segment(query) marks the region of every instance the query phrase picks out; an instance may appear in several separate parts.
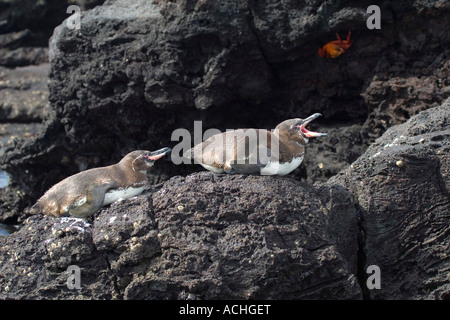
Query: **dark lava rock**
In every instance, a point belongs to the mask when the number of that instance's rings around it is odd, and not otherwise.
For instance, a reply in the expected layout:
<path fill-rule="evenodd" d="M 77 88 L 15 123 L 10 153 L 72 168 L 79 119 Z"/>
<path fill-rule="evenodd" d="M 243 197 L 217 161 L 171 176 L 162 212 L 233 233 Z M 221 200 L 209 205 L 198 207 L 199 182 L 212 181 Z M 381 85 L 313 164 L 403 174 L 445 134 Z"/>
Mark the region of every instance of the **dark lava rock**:
<path fill-rule="evenodd" d="M 48 79 L 49 63 L 36 66 L 27 66 L 14 68 L 12 69 L 0 67 L 0 158 L 4 155 L 5 151 L 12 149 L 19 143 L 28 140 L 33 139 L 35 135 L 42 131 L 44 127 L 40 122 L 45 118 L 45 114 L 49 111 L 50 105 L 48 99 Z M 26 215 L 17 213 L 24 207 L 24 203 L 28 204 L 29 200 L 24 189 L 7 188 L 0 188 L 0 222 L 8 221 L 14 223 L 24 219 Z M 27 175 L 27 168 L 23 168 L 23 174 Z"/>
<path fill-rule="evenodd" d="M 88 299 L 92 298 L 135 299 L 185 299 L 190 292 L 202 299 L 361 299 L 361 291 L 355 275 L 357 263 L 357 223 L 356 210 L 347 191 L 338 186 L 315 188 L 297 180 L 275 177 L 213 175 L 207 171 L 183 177 L 174 177 L 162 185 L 135 198 L 116 203 L 99 213 L 90 224 L 77 219 L 31 216 L 19 231 L 6 238 L 0 238 L 0 298 Z M 67 269 L 71 264 L 81 267 L 81 290 L 69 290 L 66 285 L 69 274 Z"/>
<path fill-rule="evenodd" d="M 7 122 L 39 122 L 43 119 L 47 109 L 50 107 L 48 100 L 48 78 L 49 64 L 42 64 L 38 66 L 32 66 L 18 67 L 14 69 L 9 69 L 0 67 L 0 120 L 2 123 Z"/>
<path fill-rule="evenodd" d="M 69 29 L 65 21 L 55 29 L 50 45 L 51 70 L 49 87 L 52 110 L 48 115 L 43 134 L 17 145 L 1 158 L 1 166 L 12 174 L 12 187 L 25 193 L 27 197 L 17 210 L 17 214 L 30 205 L 49 187 L 67 176 L 88 168 L 113 163 L 132 149 L 155 149 L 165 146 L 174 146 L 178 141 L 171 141 L 171 133 L 180 127 L 192 131 L 194 120 L 203 120 L 203 129 L 272 128 L 287 118 L 304 117 L 319 111 L 325 116 L 311 125 L 312 130 L 330 132 L 329 136 L 310 143 L 302 166 L 291 176 L 309 182 L 326 180 L 353 162 L 375 138 L 379 137 L 389 126 L 400 123 L 417 112 L 439 104 L 450 92 L 448 83 L 450 52 L 449 20 L 450 5 L 442 1 L 385 1 L 381 3 L 382 29 L 369 31 L 366 25 L 368 1 L 237 1 L 233 0 L 181 1 L 108 0 L 103 5 L 81 13 L 81 29 Z M 351 29 L 354 43 L 348 51 L 337 59 L 321 59 L 317 54 L 317 48 L 336 38 L 330 27 L 344 35 Z M 160 171 L 167 177 L 201 170 L 200 166 L 167 166 Z"/>
<path fill-rule="evenodd" d="M 448 267 L 450 192 L 449 168 L 450 162 L 450 98 L 442 106 L 419 113 L 404 124 L 392 127 L 350 167 L 325 183 L 310 184 L 284 177 L 228 175 L 215 175 L 209 172 L 195 173 L 185 177 L 177 176 L 158 186 L 154 186 L 138 197 L 113 204 L 95 216 L 89 224 L 79 219 L 51 218 L 38 215 L 30 217 L 19 231 L 0 240 L 0 298 L 91 299 L 185 299 L 191 293 L 202 299 L 395 299 L 449 299 Z M 364 273 L 371 264 L 381 269 L 381 289 L 367 290 Z M 68 270 L 72 264 L 81 267 L 81 290 L 67 289 Z"/>
<path fill-rule="evenodd" d="M 8 215 L 26 217 L 26 210 L 48 187 L 69 175 L 89 168 L 113 163 L 132 149 L 154 149 L 175 144 L 170 135 L 177 127 L 192 130 L 194 120 L 203 120 L 203 130 L 251 127 L 272 128 L 284 119 L 320 112 L 325 116 L 311 125 L 311 129 L 331 133 L 328 137 L 309 143 L 303 165 L 290 177 L 216 176 L 206 172 L 176 177 L 198 169 L 160 161 L 154 169 L 154 183 L 173 178 L 136 198 L 117 203 L 97 214 L 90 224 L 77 220 L 31 216 L 20 230 L 10 236 L 0 238 L 0 298 L 185 299 L 190 292 L 204 299 L 235 298 L 337 299 L 449 299 L 449 237 L 449 101 L 437 109 L 423 110 L 440 105 L 449 94 L 450 47 L 449 22 L 450 3 L 443 1 L 382 1 L 382 30 L 368 30 L 366 9 L 372 1 L 219 1 L 109 0 L 102 6 L 82 13 L 81 30 L 70 30 L 64 22 L 55 29 L 49 48 L 51 63 L 49 92 L 50 108 L 43 119 L 44 130 L 30 139 L 18 141 L 1 157 L 0 166 L 11 174 L 11 185 L 0 196 Z M 28 2 L 22 9 L 18 2 L 0 1 L 0 9 L 8 8 L 0 23 L 0 49 L 17 53 L 18 61 L 42 61 L 20 48 L 39 47 L 49 31 L 32 30 L 38 20 L 49 12 L 35 6 L 53 1 Z M 343 34 L 352 29 L 353 46 L 336 60 L 318 58 L 316 49 L 335 38 L 329 27 Z M 381 267 L 381 290 L 367 290 L 365 270 L 370 264 Z M 66 285 L 69 265 L 81 267 L 81 290 L 69 290 Z M 357 157 L 388 128 L 411 118 L 407 123 L 389 129 L 362 157 Z M 1 60 L 10 67 L 16 63 L 10 53 Z M 311 186 L 299 180 L 323 182 Z M 352 166 L 325 182 L 355 160 Z M 33 12 L 31 21 L 20 19 Z"/>
<path fill-rule="evenodd" d="M 45 47 L 48 39 L 48 35 L 51 34 L 53 28 L 63 20 L 67 16 L 65 12 L 67 5 L 66 1 L 48 0 L 37 1 L 29 0 L 9 1 L 1 0 L 0 3 L 0 47 L 12 49 L 19 47 Z"/>
<path fill-rule="evenodd" d="M 36 65 L 48 63 L 48 48 L 43 48 L 39 47 L 35 48 L 26 47 L 23 47 L 12 50 L 4 49 L 0 49 L 0 65 L 7 67 L 12 67 L 32 65 Z"/>
<path fill-rule="evenodd" d="M 66 11 L 70 5 L 77 5 L 83 10 L 91 8 L 104 2 L 104 0 L 42 0 L 38 1 L 32 0 L 0 0 L 0 66 L 13 67 L 31 65 L 37 65 L 48 62 L 48 41 L 53 32 L 54 28 L 71 15 Z"/>
<path fill-rule="evenodd" d="M 381 272 L 381 290 L 370 290 L 370 297 L 376 299 L 450 299 L 449 269 L 450 235 L 449 217 L 450 209 L 450 97 L 442 106 L 424 111 L 413 117 L 404 124 L 392 127 L 380 138 L 356 161 L 350 167 L 331 179 L 328 183 L 343 185 L 351 192 L 359 205 L 363 221 L 365 266 L 377 265 Z"/>

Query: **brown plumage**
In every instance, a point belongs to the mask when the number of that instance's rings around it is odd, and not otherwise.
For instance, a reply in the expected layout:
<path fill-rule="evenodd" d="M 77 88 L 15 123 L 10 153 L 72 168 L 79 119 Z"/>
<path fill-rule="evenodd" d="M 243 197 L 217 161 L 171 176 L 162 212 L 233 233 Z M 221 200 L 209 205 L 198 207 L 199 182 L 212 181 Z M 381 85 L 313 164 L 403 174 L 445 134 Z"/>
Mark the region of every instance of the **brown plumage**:
<path fill-rule="evenodd" d="M 317 113 L 305 119 L 298 118 L 286 120 L 278 125 L 274 131 L 270 131 L 262 129 L 241 129 L 229 131 L 221 134 L 217 134 L 188 150 L 183 156 L 189 159 L 193 159 L 195 163 L 201 164 L 204 168 L 215 173 L 236 173 L 270 175 L 285 175 L 289 173 L 299 166 L 302 161 L 305 150 L 305 145 L 310 137 L 317 137 L 324 136 L 327 134 L 313 132 L 306 129 L 306 125 L 321 114 Z"/>
<path fill-rule="evenodd" d="M 126 155 L 119 163 L 105 167 L 95 168 L 80 172 L 65 179 L 55 185 L 46 192 L 36 203 L 31 209 L 31 213 L 36 213 L 40 212 L 45 215 L 60 216 L 68 214 L 75 217 L 84 217 L 92 215 L 103 206 L 111 203 L 121 198 L 127 198 L 135 196 L 141 193 L 144 189 L 147 183 L 147 170 L 151 168 L 156 160 L 160 158 L 170 151 L 168 147 L 153 152 L 142 150 L 133 151 Z"/>

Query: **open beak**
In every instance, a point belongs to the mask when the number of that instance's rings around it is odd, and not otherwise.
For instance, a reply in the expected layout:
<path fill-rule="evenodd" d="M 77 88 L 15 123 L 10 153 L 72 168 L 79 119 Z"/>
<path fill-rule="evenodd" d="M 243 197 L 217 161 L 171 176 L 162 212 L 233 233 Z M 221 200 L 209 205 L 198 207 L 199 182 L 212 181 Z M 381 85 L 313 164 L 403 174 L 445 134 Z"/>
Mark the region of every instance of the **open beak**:
<path fill-rule="evenodd" d="M 161 158 L 165 155 L 171 151 L 171 149 L 167 147 L 154 151 L 145 154 L 144 157 L 149 160 L 153 161 L 157 160 Z"/>
<path fill-rule="evenodd" d="M 302 121 L 302 123 L 300 126 L 300 131 L 304 137 L 305 136 L 307 138 L 316 137 L 320 137 L 328 135 L 325 133 L 321 133 L 310 131 L 306 129 L 306 125 L 321 115 L 320 113 L 315 113 Z"/>

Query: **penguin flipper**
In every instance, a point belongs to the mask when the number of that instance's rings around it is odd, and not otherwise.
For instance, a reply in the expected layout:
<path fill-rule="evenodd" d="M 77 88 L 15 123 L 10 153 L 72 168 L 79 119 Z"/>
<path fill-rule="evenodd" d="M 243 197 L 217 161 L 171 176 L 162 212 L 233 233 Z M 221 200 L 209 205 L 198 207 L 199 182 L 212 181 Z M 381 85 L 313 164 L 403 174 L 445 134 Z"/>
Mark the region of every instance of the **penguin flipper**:
<path fill-rule="evenodd" d="M 102 207 L 104 201 L 106 190 L 116 187 L 114 182 L 110 181 L 99 184 L 93 184 L 89 186 L 86 190 L 86 196 L 72 204 L 68 211 L 70 216 L 80 218 L 84 218 L 94 214 L 96 212 Z"/>
<path fill-rule="evenodd" d="M 255 175 L 259 175 L 262 168 L 264 168 L 264 165 L 258 164 L 246 164 L 230 163 L 229 166 L 232 169 L 228 171 L 225 171 L 230 174 L 246 174 L 250 175 L 254 174 Z"/>

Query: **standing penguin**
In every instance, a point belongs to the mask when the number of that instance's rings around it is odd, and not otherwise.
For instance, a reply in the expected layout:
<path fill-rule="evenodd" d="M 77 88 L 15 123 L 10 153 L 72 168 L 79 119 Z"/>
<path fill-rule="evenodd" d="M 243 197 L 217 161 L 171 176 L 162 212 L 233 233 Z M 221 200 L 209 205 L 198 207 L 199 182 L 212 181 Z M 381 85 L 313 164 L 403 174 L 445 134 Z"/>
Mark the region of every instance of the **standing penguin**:
<path fill-rule="evenodd" d="M 190 149 L 184 154 L 185 158 L 191 159 L 200 164 L 206 169 L 214 173 L 234 173 L 268 175 L 286 175 L 295 169 L 301 164 L 305 151 L 305 145 L 311 137 L 327 136 L 325 133 L 319 133 L 307 130 L 306 125 L 322 114 L 316 113 L 305 119 L 298 118 L 286 120 L 279 124 L 273 132 L 263 129 L 243 129 L 228 131 L 224 133 L 215 135 Z"/>
<path fill-rule="evenodd" d="M 68 214 L 75 217 L 87 217 L 98 211 L 101 207 L 112 203 L 122 198 L 130 198 L 138 195 L 142 193 L 148 183 L 147 172 L 153 165 L 155 161 L 159 159 L 172 150 L 166 147 L 153 152 L 142 150 L 137 150 L 129 153 L 118 163 L 110 166 L 90 169 L 68 177 L 55 185 L 46 192 L 31 208 L 31 213 L 36 213 L 40 212 L 45 215 L 58 216 L 62 216 Z"/>

